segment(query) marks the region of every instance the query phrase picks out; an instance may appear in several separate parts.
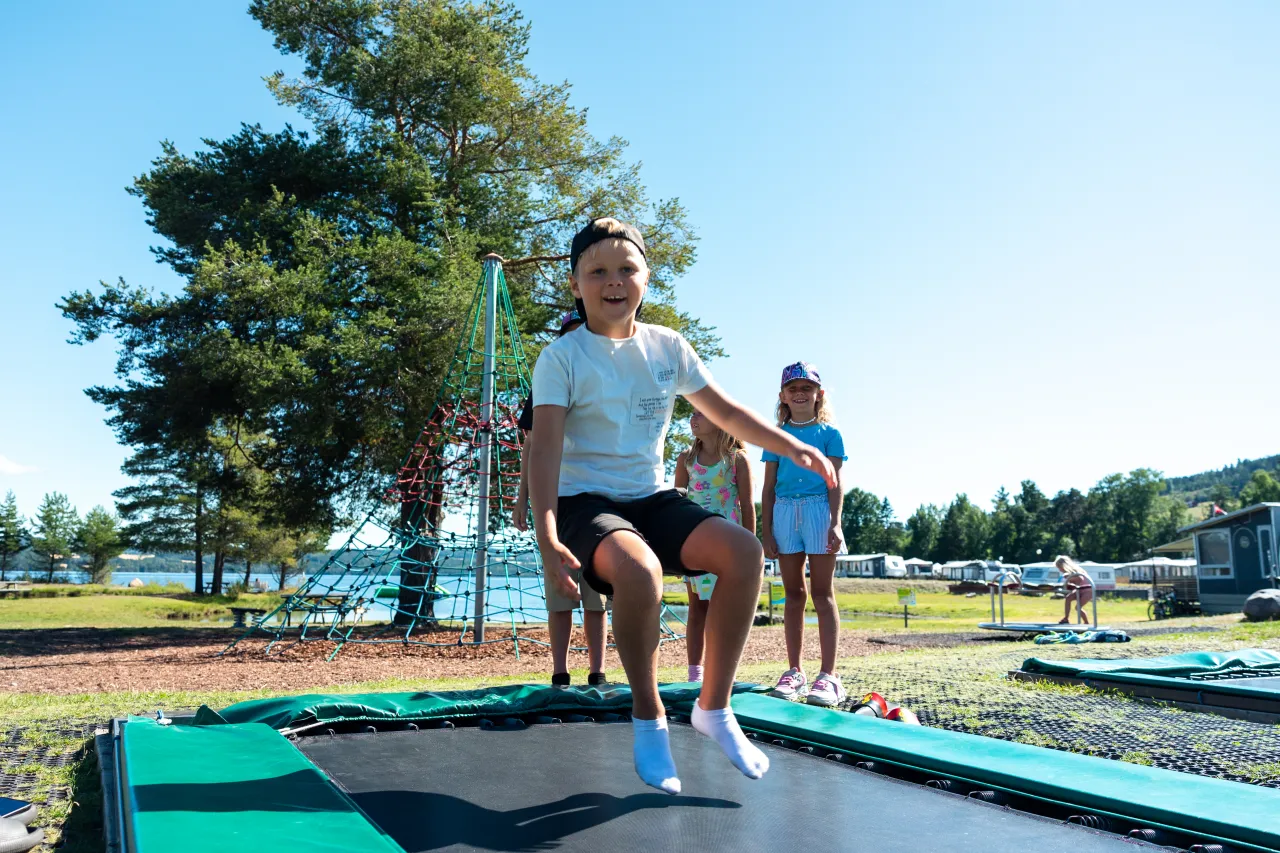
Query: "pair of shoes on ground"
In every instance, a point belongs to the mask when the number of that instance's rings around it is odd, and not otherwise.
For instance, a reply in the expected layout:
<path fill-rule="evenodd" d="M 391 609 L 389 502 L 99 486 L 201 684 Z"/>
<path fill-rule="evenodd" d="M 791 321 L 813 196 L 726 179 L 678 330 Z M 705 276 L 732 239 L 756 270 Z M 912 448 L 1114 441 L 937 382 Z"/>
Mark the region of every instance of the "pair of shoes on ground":
<path fill-rule="evenodd" d="M 769 695 L 791 701 L 805 700 L 809 704 L 824 707 L 835 707 L 846 699 L 846 692 L 839 677 L 831 673 L 821 672 L 812 684 L 808 686 L 804 673 L 798 669 L 792 668 L 782 675 L 775 687 Z"/>
<path fill-rule="evenodd" d="M 553 673 L 551 682 L 552 686 L 561 687 L 567 687 L 571 686 L 571 678 L 568 672 L 561 673 Z M 598 672 L 593 672 L 588 675 L 587 685 L 593 687 L 601 687 L 606 685 L 607 683 L 604 673 Z"/>

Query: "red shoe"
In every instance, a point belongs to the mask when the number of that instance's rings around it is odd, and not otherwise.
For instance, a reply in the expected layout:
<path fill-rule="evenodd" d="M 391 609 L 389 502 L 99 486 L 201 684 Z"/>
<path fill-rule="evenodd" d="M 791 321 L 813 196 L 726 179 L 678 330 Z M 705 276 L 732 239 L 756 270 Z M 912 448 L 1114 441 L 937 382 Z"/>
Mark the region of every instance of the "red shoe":
<path fill-rule="evenodd" d="M 880 718 L 885 718 L 889 711 L 887 703 L 882 695 L 872 692 L 865 695 L 862 700 L 853 707 L 852 712 L 855 714 Z"/>
<path fill-rule="evenodd" d="M 913 712 L 901 706 L 896 706 L 890 709 L 885 718 L 887 719 L 915 725 L 922 725 L 919 719 Z"/>

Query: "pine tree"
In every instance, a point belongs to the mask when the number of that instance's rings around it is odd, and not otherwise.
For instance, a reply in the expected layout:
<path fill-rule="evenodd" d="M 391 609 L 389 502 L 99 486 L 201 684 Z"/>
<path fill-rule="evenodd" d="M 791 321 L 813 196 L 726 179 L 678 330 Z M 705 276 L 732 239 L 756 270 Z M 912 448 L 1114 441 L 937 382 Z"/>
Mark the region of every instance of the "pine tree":
<path fill-rule="evenodd" d="M 9 491 L 0 507 L 0 580 L 4 580 L 11 561 L 29 545 L 29 534 L 25 526 L 25 521 L 19 513 L 16 498 L 13 492 Z"/>
<path fill-rule="evenodd" d="M 47 560 L 47 582 L 53 582 L 55 568 L 60 559 L 64 560 L 70 557 L 79 521 L 76 511 L 65 494 L 54 492 L 46 495 L 37 511 L 31 548 L 38 554 Z"/>
<path fill-rule="evenodd" d="M 87 513 L 79 526 L 76 536 L 76 544 L 83 552 L 87 558 L 86 565 L 91 583 L 105 583 L 110 575 L 108 567 L 110 561 L 123 552 L 126 548 L 116 517 L 101 506 L 96 506 Z"/>

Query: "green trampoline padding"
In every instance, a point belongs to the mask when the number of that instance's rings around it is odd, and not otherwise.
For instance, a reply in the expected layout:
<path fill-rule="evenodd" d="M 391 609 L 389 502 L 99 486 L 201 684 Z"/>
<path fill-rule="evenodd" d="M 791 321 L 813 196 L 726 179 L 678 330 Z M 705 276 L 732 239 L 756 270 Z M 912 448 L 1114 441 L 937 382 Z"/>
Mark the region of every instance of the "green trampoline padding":
<path fill-rule="evenodd" d="M 408 721 L 475 716 L 494 717 L 628 710 L 632 698 L 627 688 L 568 690 L 539 686 L 513 686 L 477 691 L 291 697 L 242 703 L 218 713 L 203 707 L 197 720 L 163 727 L 146 718 L 125 722 L 119 748 L 128 847 L 139 853 L 227 851 L 237 849 L 293 849 L 316 853 L 379 853 L 400 849 L 278 731 L 319 723 Z M 1142 825 L 1172 829 L 1254 851 L 1280 851 L 1280 791 L 932 728 L 906 725 L 761 696 L 759 686 L 741 684 L 732 704 L 744 729 L 809 744 L 823 752 L 841 752 L 1070 807 L 1074 813 L 1110 815 Z M 698 692 L 697 684 L 664 685 L 661 696 L 669 709 L 688 712 Z"/>
<path fill-rule="evenodd" d="M 852 753 L 993 788 L 1078 808 L 1083 812 L 1130 818 L 1142 824 L 1200 834 L 1239 846 L 1245 844 L 1264 850 L 1280 850 L 1280 791 L 1233 782 L 933 728 L 906 725 L 773 699 L 762 695 L 738 695 L 731 702 L 743 726 L 828 748 Z"/>
<path fill-rule="evenodd" d="M 1130 674 L 1160 676 L 1174 678 L 1238 670 L 1280 668 L 1280 653 L 1261 649 L 1250 649 L 1230 652 L 1199 652 L 1148 658 L 1108 659 L 1089 659 L 1054 661 L 1031 657 L 1022 664 L 1023 671 L 1066 676 L 1090 676 L 1102 674 Z"/>
<path fill-rule="evenodd" d="M 139 852 L 181 850 L 185 853 L 225 853 L 236 850 L 304 850 L 308 853 L 403 853 L 402 849 L 379 829 L 292 744 L 269 726 L 258 724 L 214 726 L 161 726 L 148 718 L 132 718 L 123 726 L 120 749 L 121 780 L 123 788 L 126 849 Z"/>
<path fill-rule="evenodd" d="M 203 705 L 192 722 L 196 725 L 214 725 L 224 723 L 263 723 L 278 730 L 293 729 L 322 723 L 415 721 L 448 718 L 517 716 L 530 714 L 581 713 L 630 710 L 632 699 L 627 687 L 564 690 L 532 685 L 510 685 L 470 691 L 319 695 L 315 694 L 242 702 L 217 712 Z M 696 684 L 670 684 L 661 686 L 661 696 L 668 708 L 689 710 L 701 687 Z M 758 685 L 741 683 L 735 686 L 735 692 L 763 691 L 769 689 Z"/>

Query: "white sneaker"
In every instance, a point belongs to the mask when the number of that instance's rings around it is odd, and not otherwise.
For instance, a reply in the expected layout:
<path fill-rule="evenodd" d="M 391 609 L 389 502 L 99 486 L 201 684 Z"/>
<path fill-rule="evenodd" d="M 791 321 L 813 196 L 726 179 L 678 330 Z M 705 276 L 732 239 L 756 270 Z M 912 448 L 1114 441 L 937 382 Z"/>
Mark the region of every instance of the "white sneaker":
<path fill-rule="evenodd" d="M 838 676 L 821 672 L 808 692 L 807 700 L 808 704 L 826 707 L 833 707 L 838 705 L 846 699 L 846 692 Z"/>
<path fill-rule="evenodd" d="M 808 692 L 805 675 L 798 669 L 792 668 L 782 675 L 774 688 L 768 695 L 790 701 L 802 699 Z"/>

